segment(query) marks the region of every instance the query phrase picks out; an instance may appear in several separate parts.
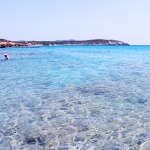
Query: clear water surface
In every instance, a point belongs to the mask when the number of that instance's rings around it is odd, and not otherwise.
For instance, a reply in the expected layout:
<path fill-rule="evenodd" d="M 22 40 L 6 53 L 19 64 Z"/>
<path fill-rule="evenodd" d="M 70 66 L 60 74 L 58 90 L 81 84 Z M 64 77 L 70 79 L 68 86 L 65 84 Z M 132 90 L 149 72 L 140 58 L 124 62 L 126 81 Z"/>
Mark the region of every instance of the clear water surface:
<path fill-rule="evenodd" d="M 150 46 L 54 46 L 50 47 L 13 48 L 0 49 L 0 149 L 9 150 L 18 150 L 22 149 L 31 150 L 68 150 L 72 150 L 76 149 L 85 150 L 132 150 L 145 149 L 150 147 Z M 6 52 L 9 56 L 11 60 L 5 61 L 3 56 Z"/>

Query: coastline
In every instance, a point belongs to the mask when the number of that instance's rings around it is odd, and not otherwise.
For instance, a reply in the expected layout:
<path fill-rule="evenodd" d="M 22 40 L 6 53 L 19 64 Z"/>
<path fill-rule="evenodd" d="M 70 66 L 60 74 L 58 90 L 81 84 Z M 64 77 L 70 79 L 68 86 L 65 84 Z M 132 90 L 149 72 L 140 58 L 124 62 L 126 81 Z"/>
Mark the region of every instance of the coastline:
<path fill-rule="evenodd" d="M 0 48 L 15 47 L 27 47 L 44 46 L 129 46 L 129 44 L 121 41 L 113 40 L 93 39 L 95 40 L 85 40 L 79 41 L 73 40 L 51 41 L 9 41 L 4 39 L 0 39 Z"/>

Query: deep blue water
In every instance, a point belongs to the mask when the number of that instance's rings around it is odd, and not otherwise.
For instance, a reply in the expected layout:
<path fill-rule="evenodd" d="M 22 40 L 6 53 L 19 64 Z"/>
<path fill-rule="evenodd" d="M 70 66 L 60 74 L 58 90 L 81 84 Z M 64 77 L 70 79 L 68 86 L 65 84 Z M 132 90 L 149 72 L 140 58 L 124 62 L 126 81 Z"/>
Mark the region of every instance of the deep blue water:
<path fill-rule="evenodd" d="M 143 149 L 150 146 L 150 57 L 150 46 L 54 46 L 50 47 L 14 48 L 0 49 L 0 149 L 8 150 L 33 149 L 42 150 L 61 149 L 102 150 L 132 150 Z M 3 56 L 6 52 L 9 56 L 11 60 L 5 61 Z"/>

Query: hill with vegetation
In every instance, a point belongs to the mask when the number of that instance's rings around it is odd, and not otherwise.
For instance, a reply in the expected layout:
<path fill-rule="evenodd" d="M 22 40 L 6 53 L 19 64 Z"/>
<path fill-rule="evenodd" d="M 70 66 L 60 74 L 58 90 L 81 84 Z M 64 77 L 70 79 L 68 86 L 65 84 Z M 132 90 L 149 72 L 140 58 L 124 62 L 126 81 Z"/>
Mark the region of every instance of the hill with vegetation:
<path fill-rule="evenodd" d="M 0 39 L 0 48 L 15 47 L 22 47 L 39 46 L 68 46 L 70 45 L 89 46 L 87 45 L 91 46 L 91 45 L 95 46 L 102 45 L 100 46 L 114 45 L 118 46 L 119 45 L 128 45 L 130 44 L 121 41 L 113 40 L 98 39 L 88 40 L 65 40 L 49 41 L 11 41 L 4 39 Z"/>

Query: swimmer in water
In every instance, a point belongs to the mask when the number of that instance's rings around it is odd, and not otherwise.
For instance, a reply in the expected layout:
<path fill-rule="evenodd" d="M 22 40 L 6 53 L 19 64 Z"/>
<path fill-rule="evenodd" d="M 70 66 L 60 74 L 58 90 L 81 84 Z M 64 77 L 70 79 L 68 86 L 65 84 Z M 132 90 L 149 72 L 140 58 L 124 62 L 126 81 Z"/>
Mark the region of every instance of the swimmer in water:
<path fill-rule="evenodd" d="M 6 60 L 10 59 L 9 58 L 7 54 L 4 55 L 5 59 Z"/>

